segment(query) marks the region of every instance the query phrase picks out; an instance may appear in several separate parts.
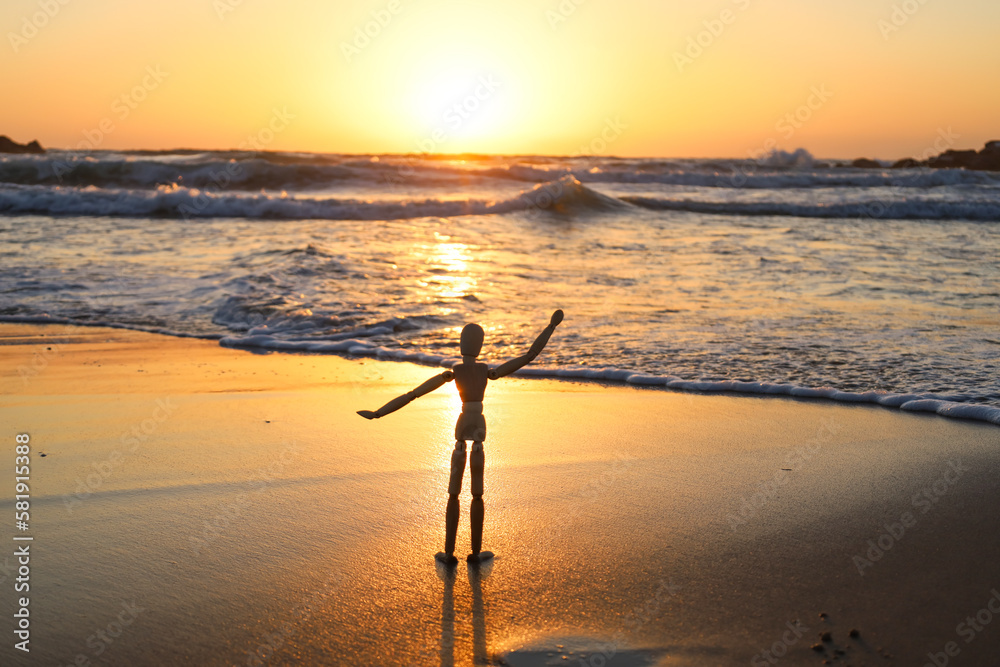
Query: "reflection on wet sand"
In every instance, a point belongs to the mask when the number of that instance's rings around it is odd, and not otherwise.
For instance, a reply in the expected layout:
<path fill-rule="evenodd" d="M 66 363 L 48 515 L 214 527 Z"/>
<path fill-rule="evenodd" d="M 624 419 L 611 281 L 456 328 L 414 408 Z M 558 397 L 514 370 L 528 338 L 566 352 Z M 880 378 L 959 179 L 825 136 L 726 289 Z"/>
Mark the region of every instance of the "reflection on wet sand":
<path fill-rule="evenodd" d="M 491 561 L 484 564 L 467 565 L 468 578 L 472 594 L 472 606 L 473 654 L 472 665 L 490 665 L 487 635 L 487 630 L 482 582 L 491 572 L 493 564 Z M 440 652 L 440 663 L 442 667 L 455 667 L 455 614 L 454 587 L 457 575 L 455 567 L 450 567 L 439 562 L 437 566 L 437 574 L 444 584 L 442 599 Z"/>

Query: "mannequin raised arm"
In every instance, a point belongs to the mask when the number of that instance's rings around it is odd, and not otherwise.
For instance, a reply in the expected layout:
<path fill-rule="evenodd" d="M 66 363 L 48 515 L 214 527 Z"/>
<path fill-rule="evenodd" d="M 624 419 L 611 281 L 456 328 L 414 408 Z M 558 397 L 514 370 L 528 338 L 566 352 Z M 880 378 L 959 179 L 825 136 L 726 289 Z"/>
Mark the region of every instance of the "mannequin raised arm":
<path fill-rule="evenodd" d="M 556 310 L 551 317 L 549 325 L 544 329 L 531 346 L 529 350 L 525 355 L 510 360 L 491 370 L 489 374 L 489 379 L 497 379 L 511 374 L 534 360 L 543 349 L 549 340 L 556 327 L 563 319 L 563 310 Z"/>
<path fill-rule="evenodd" d="M 367 419 L 374 419 L 382 417 L 403 407 L 415 399 L 431 392 L 439 388 L 454 378 L 454 374 L 449 370 L 431 378 L 412 391 L 393 399 L 376 411 L 361 410 L 356 413 Z"/>

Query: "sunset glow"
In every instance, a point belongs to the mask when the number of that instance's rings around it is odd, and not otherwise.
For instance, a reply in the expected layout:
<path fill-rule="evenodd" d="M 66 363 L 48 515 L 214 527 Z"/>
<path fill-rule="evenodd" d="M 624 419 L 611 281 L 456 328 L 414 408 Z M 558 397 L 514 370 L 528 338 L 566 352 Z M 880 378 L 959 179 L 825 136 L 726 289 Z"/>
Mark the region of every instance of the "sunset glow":
<path fill-rule="evenodd" d="M 740 0 L 670 3 L 565 1 L 492 3 L 445 0 L 336 3 L 188 0 L 159 4 L 104 0 L 70 3 L 13 0 L 0 7 L 6 45 L 0 51 L 0 80 L 7 94 L 0 131 L 22 141 L 37 139 L 45 146 L 112 148 L 235 148 L 266 125 L 276 110 L 294 118 L 268 145 L 267 149 L 365 153 L 460 152 L 579 154 L 612 118 L 628 127 L 606 150 L 608 155 L 743 156 L 771 144 L 787 150 L 803 147 L 823 157 L 906 156 L 922 153 L 942 130 L 956 132 L 961 146 L 978 147 L 997 133 L 991 125 L 1000 114 L 1000 89 L 989 84 L 1000 65 L 1000 51 L 988 47 L 1000 22 L 1000 5 L 982 0 L 913 4 L 908 13 L 889 0 L 829 4 Z M 816 87 L 830 92 L 820 104 L 808 105 Z M 797 114 L 801 120 L 793 126 L 781 121 Z"/>

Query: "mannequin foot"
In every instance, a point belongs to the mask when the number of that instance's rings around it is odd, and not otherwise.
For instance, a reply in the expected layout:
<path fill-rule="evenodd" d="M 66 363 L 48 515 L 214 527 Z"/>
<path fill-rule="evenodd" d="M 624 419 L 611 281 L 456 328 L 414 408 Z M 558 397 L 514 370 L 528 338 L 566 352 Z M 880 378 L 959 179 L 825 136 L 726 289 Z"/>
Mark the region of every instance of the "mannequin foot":
<path fill-rule="evenodd" d="M 443 552 L 439 552 L 435 555 L 435 559 L 439 562 L 446 565 L 452 566 L 458 563 L 458 559 L 452 554 Z"/>
<path fill-rule="evenodd" d="M 470 554 L 467 558 L 467 563 L 482 563 L 494 558 L 494 554 L 489 551 L 484 551 L 474 554 Z"/>

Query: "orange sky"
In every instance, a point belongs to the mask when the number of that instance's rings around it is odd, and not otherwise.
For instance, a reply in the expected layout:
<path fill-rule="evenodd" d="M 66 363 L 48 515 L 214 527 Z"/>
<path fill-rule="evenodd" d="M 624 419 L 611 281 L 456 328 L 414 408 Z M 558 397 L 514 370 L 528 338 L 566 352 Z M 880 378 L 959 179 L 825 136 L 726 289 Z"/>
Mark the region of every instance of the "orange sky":
<path fill-rule="evenodd" d="M 503 3 L 465 0 L 405 0 L 349 2 L 310 0 L 180 0 L 159 3 L 117 0 L 4 0 L 0 12 L 5 41 L 0 50 L 0 132 L 22 142 L 36 138 L 49 147 L 144 148 L 234 148 L 252 139 L 260 149 L 341 152 L 469 152 L 555 154 L 597 153 L 631 156 L 743 157 L 773 146 L 789 150 L 804 146 L 819 157 L 900 157 L 924 153 L 944 132 L 956 147 L 977 147 L 1000 136 L 1000 49 L 996 45 L 1000 6 L 995 0 L 721 0 L 617 0 L 509 0 Z"/>

